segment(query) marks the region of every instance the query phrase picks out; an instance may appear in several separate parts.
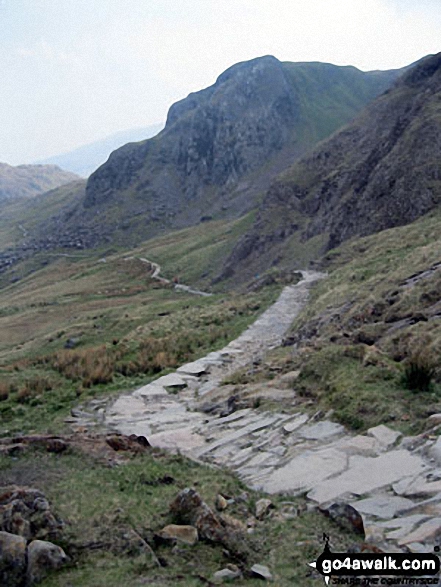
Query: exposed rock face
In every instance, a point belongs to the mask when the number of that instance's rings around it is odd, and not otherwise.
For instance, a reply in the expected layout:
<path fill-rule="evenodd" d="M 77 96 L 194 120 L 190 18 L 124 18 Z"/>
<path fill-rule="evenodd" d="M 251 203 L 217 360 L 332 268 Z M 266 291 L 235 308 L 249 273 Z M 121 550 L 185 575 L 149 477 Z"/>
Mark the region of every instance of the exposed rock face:
<path fill-rule="evenodd" d="M 239 241 L 223 272 L 223 276 L 231 276 L 236 266 L 252 266 L 251 261 L 263 260 L 268 265 L 281 259 L 294 264 L 306 253 L 298 253 L 311 247 L 312 238 L 321 239 L 316 253 L 334 247 L 355 236 L 363 236 L 388 228 L 412 222 L 438 205 L 441 200 L 441 118 L 439 114 L 439 101 L 441 94 L 441 53 L 425 59 L 402 76 L 393 87 L 374 102 L 350 125 L 323 143 L 311 154 L 280 175 L 268 190 L 253 229 Z M 298 244 L 289 260 L 285 248 L 291 238 Z"/>
<path fill-rule="evenodd" d="M 78 176 L 72 173 L 65 171 L 54 165 L 22 165 L 15 167 L 4 163 L 0 163 L 0 201 L 16 198 L 30 198 L 68 183 L 78 180 Z"/>
<path fill-rule="evenodd" d="M 87 185 L 85 204 L 87 209 L 130 205 L 132 213 L 142 216 L 150 235 L 161 225 L 186 226 L 196 223 L 204 216 L 234 216 L 253 208 L 257 196 L 273 177 L 307 149 L 353 117 L 371 99 L 386 89 L 399 72 L 364 73 L 352 68 L 338 67 L 326 64 L 296 64 L 282 63 L 270 55 L 232 66 L 219 77 L 213 86 L 192 94 L 171 107 L 165 129 L 155 139 L 129 144 L 112 153 L 108 161 L 91 176 Z"/>

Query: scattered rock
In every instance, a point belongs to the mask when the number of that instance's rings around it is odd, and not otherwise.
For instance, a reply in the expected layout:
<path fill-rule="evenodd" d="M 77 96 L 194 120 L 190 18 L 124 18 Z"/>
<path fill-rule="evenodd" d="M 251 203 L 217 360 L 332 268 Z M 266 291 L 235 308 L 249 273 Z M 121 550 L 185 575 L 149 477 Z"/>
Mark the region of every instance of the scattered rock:
<path fill-rule="evenodd" d="M 170 506 L 170 511 L 176 516 L 178 520 L 195 527 L 201 539 L 222 544 L 235 556 L 241 560 L 246 560 L 249 554 L 249 549 L 244 539 L 246 527 L 237 520 L 238 524 L 234 523 L 232 518 L 228 516 L 218 517 L 202 499 L 198 493 L 192 488 L 186 488 L 180 492 Z"/>
<path fill-rule="evenodd" d="M 212 582 L 216 584 L 221 584 L 225 582 L 233 581 L 241 577 L 241 572 L 239 568 L 235 565 L 230 564 L 225 568 L 219 571 L 215 572 L 212 578 Z"/>
<path fill-rule="evenodd" d="M 262 498 L 256 502 L 255 515 L 258 520 L 262 520 L 267 514 L 271 508 L 275 508 L 271 500 L 266 498 Z"/>
<path fill-rule="evenodd" d="M 364 535 L 364 528 L 362 516 L 360 514 L 354 507 L 346 503 L 335 503 L 330 506 L 325 508 L 319 508 L 323 513 L 329 517 L 344 529 Z"/>
<path fill-rule="evenodd" d="M 23 580 L 26 570 L 26 539 L 22 537 L 6 532 L 0 531 L 0 584 L 9 587 L 23 587 Z"/>
<path fill-rule="evenodd" d="M 62 548 L 50 542 L 39 540 L 34 540 L 29 544 L 27 551 L 28 558 L 27 571 L 27 580 L 29 584 L 32 584 L 41 581 L 46 575 L 49 570 L 58 569 L 69 560 Z"/>
<path fill-rule="evenodd" d="M 187 525 L 177 525 L 171 524 L 163 528 L 158 534 L 161 539 L 174 541 L 178 541 L 189 545 L 193 545 L 197 543 L 198 539 L 198 533 L 197 529 L 193 526 Z"/>
<path fill-rule="evenodd" d="M 50 538 L 51 540 L 60 538 L 63 528 L 63 522 L 52 513 L 50 506 L 43 493 L 36 489 L 24 487 L 11 486 L 3 489 L 0 495 L 0 530 L 21 536 L 27 539 L 36 538 L 45 539 Z"/>
<path fill-rule="evenodd" d="M 225 498 L 225 497 L 220 494 L 218 494 L 216 498 L 215 505 L 215 506 L 218 511 L 224 511 L 228 506 L 228 502 Z"/>
<path fill-rule="evenodd" d="M 115 434 L 106 437 L 106 442 L 113 450 L 118 451 L 122 451 L 141 452 L 150 446 L 148 440 L 143 436 L 137 436 L 135 435 L 127 436 L 119 434 Z"/>
<path fill-rule="evenodd" d="M 258 578 L 270 581 L 272 580 L 272 575 L 268 568 L 268 567 L 265 566 L 260 564 L 255 564 L 251 567 L 250 571 L 251 575 Z"/>
<path fill-rule="evenodd" d="M 171 505 L 169 510 L 179 519 L 195 527 L 202 539 L 217 542 L 222 542 L 225 538 L 225 530 L 220 520 L 216 515 L 202 499 L 198 493 L 194 489 L 186 488 L 180 492 Z"/>

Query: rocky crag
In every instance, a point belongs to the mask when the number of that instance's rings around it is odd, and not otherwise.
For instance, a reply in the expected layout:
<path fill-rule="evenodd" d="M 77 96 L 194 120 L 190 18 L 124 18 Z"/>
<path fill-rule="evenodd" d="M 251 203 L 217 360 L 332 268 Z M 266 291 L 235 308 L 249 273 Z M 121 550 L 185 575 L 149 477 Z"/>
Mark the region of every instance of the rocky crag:
<path fill-rule="evenodd" d="M 253 229 L 239 241 L 221 277 L 232 275 L 236 269 L 248 267 L 251 272 L 261 265 L 263 258 L 268 266 L 275 262 L 297 265 L 302 258 L 311 259 L 353 237 L 367 235 L 389 228 L 409 223 L 438 206 L 441 200 L 440 163 L 440 141 L 441 119 L 439 105 L 441 90 L 441 53 L 424 59 L 398 79 L 393 87 L 375 101 L 351 124 L 321 144 L 310 154 L 280 175 L 267 191 Z"/>

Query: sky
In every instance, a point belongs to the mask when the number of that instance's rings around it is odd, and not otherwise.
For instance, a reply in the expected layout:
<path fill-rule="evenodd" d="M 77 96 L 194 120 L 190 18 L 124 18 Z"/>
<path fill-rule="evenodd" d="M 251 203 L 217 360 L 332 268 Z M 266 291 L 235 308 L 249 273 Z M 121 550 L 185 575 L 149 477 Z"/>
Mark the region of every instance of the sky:
<path fill-rule="evenodd" d="M 169 106 L 190 93 L 211 85 L 222 72 L 234 63 L 270 54 L 284 61 L 319 61 L 343 65 L 353 65 L 363 70 L 400 68 L 428 54 L 441 51 L 441 0 L 35 0 L 0 0 L 0 161 L 14 165 L 31 162 L 62 153 L 120 131 L 165 121 Z"/>

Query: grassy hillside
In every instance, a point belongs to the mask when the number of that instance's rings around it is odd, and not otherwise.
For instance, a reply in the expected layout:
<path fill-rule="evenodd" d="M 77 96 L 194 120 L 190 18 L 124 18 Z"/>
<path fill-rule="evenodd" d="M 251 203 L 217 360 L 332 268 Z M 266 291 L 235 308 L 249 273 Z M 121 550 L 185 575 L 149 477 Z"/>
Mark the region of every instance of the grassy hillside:
<path fill-rule="evenodd" d="M 409 433 L 417 433 L 424 429 L 428 415 L 441 411 L 441 303 L 441 267 L 440 263 L 441 241 L 439 230 L 441 211 L 437 211 L 407 226 L 384 231 L 376 235 L 351 241 L 329 252 L 323 260 L 323 266 L 330 274 L 314 288 L 310 303 L 294 324 L 286 344 L 296 346 L 294 351 L 288 346 L 278 351 L 276 361 L 281 361 L 284 369 L 301 371 L 294 387 L 301 397 L 326 411 L 332 409 L 336 418 L 352 428 L 364 430 L 381 422 Z"/>
<path fill-rule="evenodd" d="M 1 392 L 0 413 L 10 431 L 58 429 L 63 427 L 63 419 L 79 398 L 119 391 L 142 384 L 161 372 L 203 355 L 208 350 L 222 346 L 241 332 L 277 294 L 277 288 L 272 287 L 250 296 L 215 296 L 204 298 L 176 291 L 151 279 L 147 265 L 131 255 L 116 254 L 105 257 L 60 257 L 47 266 L 0 290 L 0 362 Z"/>

